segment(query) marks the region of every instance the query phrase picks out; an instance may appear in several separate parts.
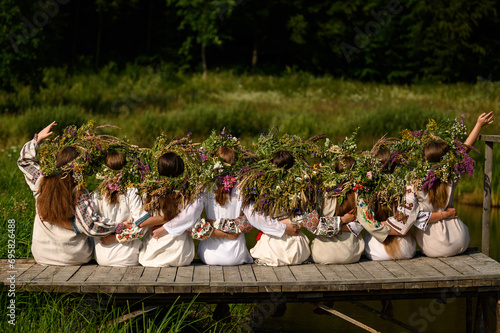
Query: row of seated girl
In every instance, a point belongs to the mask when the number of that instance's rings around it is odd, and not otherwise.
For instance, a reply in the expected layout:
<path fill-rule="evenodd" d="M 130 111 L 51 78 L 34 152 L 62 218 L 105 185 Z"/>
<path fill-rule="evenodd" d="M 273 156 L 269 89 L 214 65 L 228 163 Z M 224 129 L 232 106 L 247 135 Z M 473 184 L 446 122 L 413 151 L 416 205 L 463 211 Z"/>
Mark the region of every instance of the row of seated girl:
<path fill-rule="evenodd" d="M 408 259 L 415 254 L 416 244 L 410 229 L 415 225 L 415 237 L 424 254 L 434 257 L 455 255 L 464 251 L 469 243 L 468 229 L 452 209 L 454 184 L 435 183 L 429 191 L 416 191 L 408 185 L 402 206 L 375 208 L 376 217 L 383 227 L 373 231 L 360 222 L 360 207 L 354 193 L 349 193 L 341 205 L 337 205 L 337 198 L 324 198 L 318 207 L 320 215 L 338 218 L 341 227 L 332 237 L 316 236 L 310 247 L 308 238 L 300 231 L 300 225 L 292 219 L 279 220 L 253 212 L 253 206 L 243 207 L 236 187 L 229 193 L 224 193 L 218 188 L 203 195 L 181 210 L 181 199 L 174 193 L 162 198 L 156 210 L 150 213 L 140 210 L 144 203 L 133 187 L 125 194 L 91 195 L 85 190 L 77 191 L 72 173 L 48 177 L 41 175 L 36 154 L 41 141 L 51 135 L 55 121 L 44 129 L 22 148 L 18 165 L 35 196 L 37 210 L 33 231 L 32 253 L 38 263 L 49 265 L 76 265 L 85 263 L 92 259 L 95 244 L 95 256 L 99 264 L 113 266 L 128 266 L 138 264 L 155 267 L 189 265 L 194 258 L 195 248 L 188 230 L 192 229 L 204 209 L 208 220 L 237 219 L 243 213 L 249 223 L 263 233 L 254 248 L 247 250 L 244 234 L 228 233 L 215 229 L 209 238 L 201 241 L 197 253 L 205 263 L 215 265 L 234 265 L 252 262 L 252 257 L 259 263 L 273 266 L 299 264 L 311 257 L 315 262 L 323 264 L 340 264 L 358 261 L 363 251 L 373 260 Z M 166 153 L 157 160 L 160 176 L 170 177 L 182 174 L 184 170 L 183 160 L 174 153 Z M 466 146 L 473 146 L 482 127 L 492 122 L 492 114 L 482 114 L 465 142 Z M 425 146 L 425 158 L 431 161 L 440 160 L 447 147 L 438 141 Z M 279 167 L 290 168 L 293 164 L 293 156 L 285 151 L 277 151 L 272 161 Z M 76 157 L 76 150 L 66 146 L 57 156 L 57 164 L 64 165 Z M 109 154 L 107 161 L 109 168 L 119 169 L 126 159 L 119 154 Z M 221 146 L 217 153 L 227 163 L 233 163 L 235 156 L 231 149 Z M 345 160 L 338 168 L 349 167 L 349 161 Z M 360 233 L 364 226 L 367 231 L 364 241 Z M 379 151 L 381 160 L 386 152 Z"/>

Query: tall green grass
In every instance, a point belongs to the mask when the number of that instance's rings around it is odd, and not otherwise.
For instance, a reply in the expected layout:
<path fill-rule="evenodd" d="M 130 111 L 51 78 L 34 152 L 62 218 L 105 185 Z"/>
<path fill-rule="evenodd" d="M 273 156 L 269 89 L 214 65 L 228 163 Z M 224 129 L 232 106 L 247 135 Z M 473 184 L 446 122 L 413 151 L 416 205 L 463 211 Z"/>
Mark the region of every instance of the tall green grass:
<path fill-rule="evenodd" d="M 173 304 L 161 306 L 154 310 L 146 312 L 142 310 L 146 308 L 147 299 L 133 304 L 118 305 L 113 302 L 105 295 L 79 294 L 63 294 L 43 292 L 17 292 L 14 298 L 9 297 L 6 292 L 0 290 L 0 304 L 5 310 L 11 299 L 15 300 L 16 315 L 14 327 L 4 317 L 0 324 L 0 331 L 5 332 L 33 333 L 62 332 L 114 332 L 149 332 L 153 333 L 176 332 L 249 332 L 249 320 L 253 305 L 232 305 L 230 317 L 220 321 L 213 320 L 212 315 L 215 305 L 196 302 L 196 297 L 187 303 L 175 302 Z M 136 311 L 142 311 L 134 317 L 128 315 Z"/>

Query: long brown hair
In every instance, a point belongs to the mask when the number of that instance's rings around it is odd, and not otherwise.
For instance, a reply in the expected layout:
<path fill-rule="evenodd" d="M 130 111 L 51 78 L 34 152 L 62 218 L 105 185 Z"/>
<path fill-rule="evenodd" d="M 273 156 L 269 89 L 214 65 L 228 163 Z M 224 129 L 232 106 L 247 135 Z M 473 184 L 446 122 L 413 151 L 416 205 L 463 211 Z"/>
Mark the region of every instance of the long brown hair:
<path fill-rule="evenodd" d="M 126 162 L 126 154 L 121 151 L 116 151 L 112 150 L 107 152 L 106 160 L 106 164 L 110 169 L 115 170 L 121 170 L 125 166 Z M 104 192 L 104 196 L 109 204 L 117 204 L 119 200 L 119 191 L 113 191 L 108 189 Z"/>
<path fill-rule="evenodd" d="M 335 216 L 342 216 L 346 214 L 352 210 L 357 208 L 356 207 L 355 194 L 351 189 L 346 195 L 341 205 L 337 205 L 336 208 L 335 212 Z"/>
<path fill-rule="evenodd" d="M 438 178 L 434 183 L 432 187 L 427 190 L 429 196 L 429 200 L 433 207 L 439 209 L 443 209 L 447 207 L 448 201 L 448 193 L 447 184 L 441 182 Z M 446 153 L 448 149 L 447 143 L 441 140 L 437 140 L 429 143 L 425 146 L 424 151 L 424 155 L 426 160 L 434 163 L 439 162 Z"/>
<path fill-rule="evenodd" d="M 387 254 L 394 260 L 403 258 L 402 253 L 400 247 L 398 236 L 393 236 L 389 235 L 382 243 Z M 382 205 L 377 202 L 375 216 L 376 221 L 386 221 L 391 214 L 392 216 L 392 209 L 386 205 Z"/>
<path fill-rule="evenodd" d="M 184 163 L 181 157 L 175 153 L 171 152 L 168 152 L 159 157 L 157 163 L 158 172 L 160 176 L 173 177 L 181 175 L 184 171 Z M 160 197 L 158 209 L 156 210 L 161 212 L 165 221 L 168 221 L 176 217 L 180 212 L 180 206 L 182 201 L 182 197 L 179 194 L 172 192 L 161 198 Z M 151 197 L 147 196 L 145 200 L 145 205 L 151 201 Z"/>
<path fill-rule="evenodd" d="M 222 146 L 218 148 L 215 154 L 216 157 L 220 157 L 224 163 L 231 165 L 237 160 L 237 156 L 233 149 L 226 146 Z M 225 205 L 229 198 L 230 192 L 224 192 L 224 187 L 218 182 L 217 187 L 214 191 L 216 202 L 221 206 Z"/>
<path fill-rule="evenodd" d="M 65 173 L 53 176 L 45 177 L 41 179 L 36 203 L 38 214 L 45 220 L 60 226 L 68 220 L 74 217 L 74 208 L 82 191 L 76 191 L 76 183 L 71 172 L 65 172 Z M 56 158 L 56 167 L 61 167 L 75 159 L 78 155 L 77 151 L 72 147 L 66 146 L 59 151 Z"/>

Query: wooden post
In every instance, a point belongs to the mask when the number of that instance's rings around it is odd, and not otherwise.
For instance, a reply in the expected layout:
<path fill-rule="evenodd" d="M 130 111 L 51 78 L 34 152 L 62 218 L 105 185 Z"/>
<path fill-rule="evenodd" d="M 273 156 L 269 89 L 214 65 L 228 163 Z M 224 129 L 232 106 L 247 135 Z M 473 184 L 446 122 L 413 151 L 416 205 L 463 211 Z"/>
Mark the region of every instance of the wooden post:
<path fill-rule="evenodd" d="M 484 175 L 484 194 L 483 203 L 482 226 L 482 253 L 489 256 L 489 244 L 491 208 L 491 188 L 493 156 L 492 150 L 493 148 L 493 142 L 489 141 L 486 141 L 485 146 L 485 152 Z"/>
<path fill-rule="evenodd" d="M 496 297 L 496 333 L 500 333 L 500 292 L 497 292 Z"/>
<path fill-rule="evenodd" d="M 466 333 L 472 333 L 472 323 L 473 315 L 472 317 L 473 312 L 472 303 L 472 298 L 471 296 L 467 296 L 466 301 Z"/>

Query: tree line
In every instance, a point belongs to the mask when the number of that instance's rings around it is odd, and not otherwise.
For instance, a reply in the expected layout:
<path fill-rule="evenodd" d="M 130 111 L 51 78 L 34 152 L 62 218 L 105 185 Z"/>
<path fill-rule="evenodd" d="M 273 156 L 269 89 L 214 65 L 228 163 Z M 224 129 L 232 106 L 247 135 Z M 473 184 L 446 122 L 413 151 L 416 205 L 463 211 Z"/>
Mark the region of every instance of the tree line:
<path fill-rule="evenodd" d="M 411 83 L 425 81 L 452 82 L 460 81 L 475 82 L 478 77 L 494 77 L 500 68 L 500 41 L 496 35 L 500 27 L 498 15 L 499 2 L 495 0 L 354 0 L 347 1 L 301 0 L 91 0 L 41 0 L 37 1 L 17 0 L 1 0 L 2 24 L 0 38 L 0 88 L 10 90 L 20 84 L 40 85 L 42 68 L 53 66 L 65 66 L 75 71 L 96 70 L 112 61 L 120 66 L 128 63 L 149 64 L 162 62 L 174 64 L 181 69 L 205 73 L 209 70 L 228 69 L 250 73 L 279 74 L 285 71 L 305 71 L 320 75 L 326 74 L 362 80 L 395 83 Z"/>

